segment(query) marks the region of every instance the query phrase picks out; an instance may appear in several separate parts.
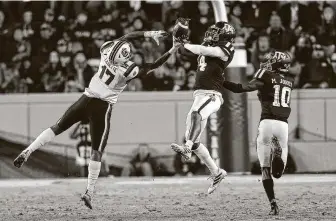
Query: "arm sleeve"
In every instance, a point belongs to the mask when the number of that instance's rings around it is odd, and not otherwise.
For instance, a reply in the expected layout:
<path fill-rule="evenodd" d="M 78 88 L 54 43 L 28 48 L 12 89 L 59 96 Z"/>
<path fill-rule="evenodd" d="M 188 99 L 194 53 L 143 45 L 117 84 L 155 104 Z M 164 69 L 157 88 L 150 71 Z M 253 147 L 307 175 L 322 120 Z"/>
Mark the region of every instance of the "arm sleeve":
<path fill-rule="evenodd" d="M 135 39 L 142 37 L 144 37 L 145 33 L 145 31 L 134 31 L 136 32 L 132 32 L 123 36 L 117 40 L 125 40 L 127 41 Z"/>
<path fill-rule="evenodd" d="M 223 84 L 224 88 L 225 88 L 235 93 L 239 93 L 248 92 L 254 91 L 260 89 L 265 84 L 261 81 L 256 79 L 252 79 L 248 84 L 244 85 L 237 83 L 230 82 L 228 81 L 224 81 Z"/>
<path fill-rule="evenodd" d="M 148 63 L 141 67 L 140 73 L 138 75 L 139 79 L 140 78 L 144 76 L 149 72 L 159 67 L 165 63 L 169 58 L 171 54 L 175 51 L 175 49 L 171 49 L 159 58 L 152 63 Z"/>
<path fill-rule="evenodd" d="M 101 53 L 112 44 L 110 43 L 113 43 L 113 41 L 109 41 L 107 42 L 106 42 L 102 45 L 100 49 L 100 53 Z"/>
<path fill-rule="evenodd" d="M 200 55 L 208 56 L 213 57 L 217 57 L 225 61 L 229 60 L 228 59 L 228 57 L 224 52 L 219 46 L 214 47 L 206 46 L 191 44 L 185 44 L 184 47 L 188 50 L 195 54 Z"/>

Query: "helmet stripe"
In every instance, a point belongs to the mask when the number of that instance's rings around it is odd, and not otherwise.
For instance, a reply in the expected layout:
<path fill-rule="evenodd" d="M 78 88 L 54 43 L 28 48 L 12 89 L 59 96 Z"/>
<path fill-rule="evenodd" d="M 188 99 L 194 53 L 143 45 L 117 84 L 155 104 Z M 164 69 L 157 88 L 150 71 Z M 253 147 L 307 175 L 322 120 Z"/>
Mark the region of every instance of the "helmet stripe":
<path fill-rule="evenodd" d="M 125 41 L 119 41 L 115 46 L 112 53 L 110 55 L 110 61 L 113 62 L 118 51 L 122 46 L 122 45 L 126 43 Z"/>

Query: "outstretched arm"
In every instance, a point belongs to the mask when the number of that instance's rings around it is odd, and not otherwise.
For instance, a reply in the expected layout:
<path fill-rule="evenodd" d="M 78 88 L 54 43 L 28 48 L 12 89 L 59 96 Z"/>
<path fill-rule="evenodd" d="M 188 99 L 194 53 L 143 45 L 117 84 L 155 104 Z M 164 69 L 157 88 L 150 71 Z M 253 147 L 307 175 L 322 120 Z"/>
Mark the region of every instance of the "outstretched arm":
<path fill-rule="evenodd" d="M 217 57 L 225 61 L 227 61 L 229 57 L 219 46 L 214 47 L 199 45 L 186 43 L 185 45 L 184 43 L 184 48 L 188 50 L 197 55 L 201 55 L 213 57 Z"/>
<path fill-rule="evenodd" d="M 230 82 L 228 81 L 224 81 L 223 84 L 224 88 L 225 88 L 235 93 L 239 93 L 248 92 L 254 91 L 262 88 L 264 84 L 262 81 L 256 79 L 252 79 L 248 84 L 244 85 L 237 83 Z"/>
<path fill-rule="evenodd" d="M 153 70 L 159 67 L 165 63 L 169 58 L 181 45 L 179 44 L 177 45 L 175 45 L 168 51 L 167 52 L 152 63 L 148 63 L 143 66 L 140 71 L 138 75 L 136 76 L 140 78 L 145 76 Z"/>
<path fill-rule="evenodd" d="M 129 41 L 135 39 L 143 37 L 146 37 L 153 38 L 159 46 L 159 38 L 167 37 L 168 35 L 168 33 L 164 31 L 136 31 L 125 35 L 118 39 L 119 40 L 125 40 Z"/>

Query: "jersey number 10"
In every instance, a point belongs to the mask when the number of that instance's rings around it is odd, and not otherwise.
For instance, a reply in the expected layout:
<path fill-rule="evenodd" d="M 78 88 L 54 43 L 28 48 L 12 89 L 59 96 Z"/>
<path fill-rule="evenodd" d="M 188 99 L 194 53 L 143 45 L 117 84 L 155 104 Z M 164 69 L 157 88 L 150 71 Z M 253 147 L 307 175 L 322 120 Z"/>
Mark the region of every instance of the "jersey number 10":
<path fill-rule="evenodd" d="M 285 86 L 281 88 L 281 86 L 279 85 L 274 85 L 273 89 L 274 88 L 275 89 L 274 93 L 274 97 L 273 106 L 278 107 L 289 107 L 291 93 L 291 89 L 290 88 Z"/>

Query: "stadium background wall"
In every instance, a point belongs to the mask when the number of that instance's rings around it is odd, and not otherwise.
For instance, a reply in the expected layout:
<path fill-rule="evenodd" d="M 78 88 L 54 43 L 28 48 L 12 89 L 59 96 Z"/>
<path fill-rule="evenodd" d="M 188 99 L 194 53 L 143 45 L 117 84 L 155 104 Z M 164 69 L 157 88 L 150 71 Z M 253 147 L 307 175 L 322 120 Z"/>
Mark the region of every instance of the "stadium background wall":
<path fill-rule="evenodd" d="M 107 163 L 114 165 L 123 165 L 128 158 L 120 157 L 129 155 L 139 143 L 147 143 L 155 150 L 157 155 L 174 155 L 169 146 L 171 142 L 181 142 L 184 136 L 185 116 L 189 110 L 192 99 L 192 92 L 135 92 L 126 92 L 121 95 L 119 103 L 113 109 L 111 129 L 107 150 Z M 292 105 L 292 113 L 290 119 L 290 152 L 293 157 L 297 167 L 297 172 L 336 172 L 336 162 L 334 158 L 336 154 L 336 116 L 336 90 L 331 89 L 325 90 L 315 90 L 301 90 L 293 91 Z M 14 141 L 28 144 L 30 137 L 35 137 L 47 126 L 56 122 L 67 107 L 81 95 L 79 94 L 26 94 L 24 95 L 4 95 L 0 97 L 0 137 Z M 248 124 L 250 151 L 250 162 L 256 161 L 255 140 L 260 114 L 260 105 L 255 93 L 249 93 L 248 98 Z M 55 139 L 61 145 L 47 146 L 43 150 L 74 158 L 76 141 L 69 139 L 69 130 Z M 294 132 L 300 117 L 301 138 L 296 140 Z M 297 113 L 297 102 L 300 102 L 301 113 Z M 202 142 L 207 141 L 203 135 Z M 240 136 L 238 133 L 231 136 Z"/>

